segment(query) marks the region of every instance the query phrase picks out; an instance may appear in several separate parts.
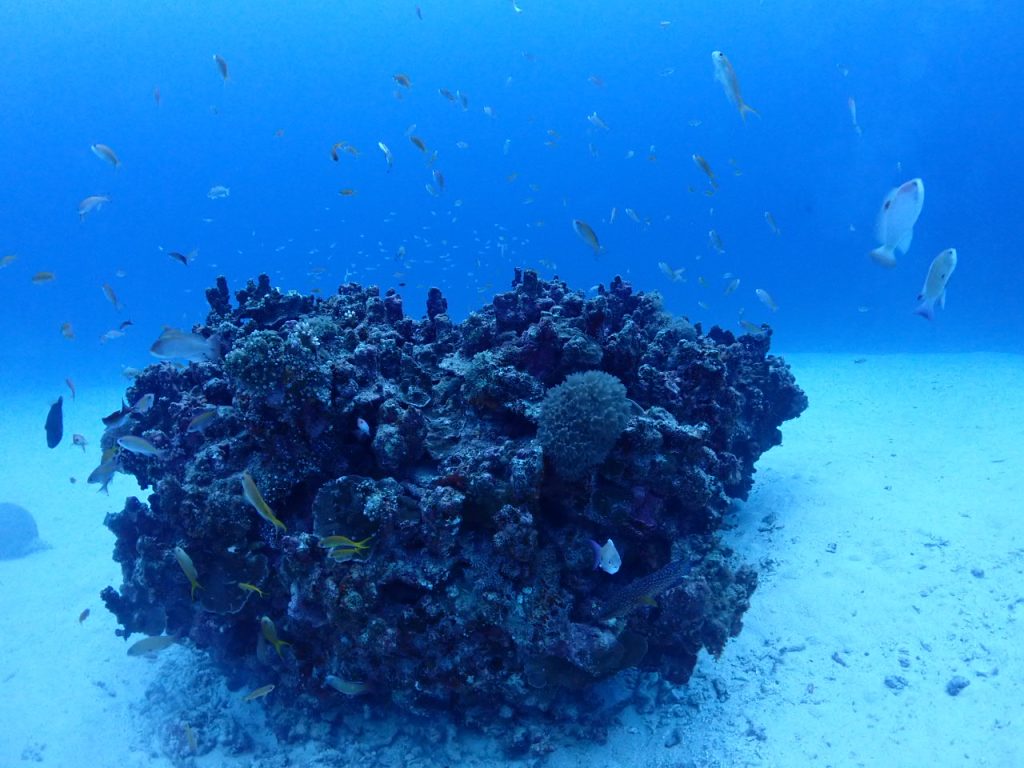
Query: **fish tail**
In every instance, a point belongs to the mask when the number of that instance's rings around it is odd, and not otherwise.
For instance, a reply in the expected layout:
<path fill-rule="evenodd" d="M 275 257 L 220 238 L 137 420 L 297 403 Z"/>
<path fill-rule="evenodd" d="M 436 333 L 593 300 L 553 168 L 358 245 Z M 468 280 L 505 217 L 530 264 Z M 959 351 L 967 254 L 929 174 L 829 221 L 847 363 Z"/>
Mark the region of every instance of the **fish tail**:
<path fill-rule="evenodd" d="M 739 106 L 739 111 L 745 124 L 746 118 L 746 113 L 751 113 L 761 119 L 761 114 L 755 109 L 749 105 L 742 101 L 740 101 Z"/>
<path fill-rule="evenodd" d="M 871 251 L 869 255 L 874 262 L 880 266 L 887 268 L 892 268 L 896 266 L 896 261 L 894 251 L 891 247 L 883 245 Z"/>
<path fill-rule="evenodd" d="M 922 301 L 914 311 L 914 315 L 919 315 L 928 320 L 934 320 L 935 315 L 934 310 L 934 301 Z"/>

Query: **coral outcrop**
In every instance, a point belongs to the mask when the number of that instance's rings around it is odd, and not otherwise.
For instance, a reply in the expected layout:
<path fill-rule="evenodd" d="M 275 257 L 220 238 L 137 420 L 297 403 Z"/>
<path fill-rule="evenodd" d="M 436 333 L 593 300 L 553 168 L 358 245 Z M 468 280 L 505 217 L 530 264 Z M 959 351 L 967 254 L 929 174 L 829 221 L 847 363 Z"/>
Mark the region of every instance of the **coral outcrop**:
<path fill-rule="evenodd" d="M 133 498 L 106 522 L 118 537 L 114 557 L 123 567 L 123 584 L 102 593 L 125 635 L 173 633 L 210 655 L 235 687 L 274 684 L 275 725 L 306 716 L 331 720 L 352 706 L 390 707 L 429 716 L 440 713 L 497 735 L 516 748 L 541 751 L 552 725 L 598 737 L 610 717 L 594 684 L 629 667 L 658 673 L 672 682 L 686 682 L 702 648 L 716 655 L 738 630 L 758 578 L 751 567 L 733 562 L 716 535 L 730 499 L 746 497 L 758 456 L 781 441 L 780 424 L 799 415 L 807 402 L 784 362 L 768 353 L 770 330 L 738 337 L 666 314 L 656 294 L 637 293 L 618 277 L 592 297 L 530 271 L 517 271 L 512 289 L 456 324 L 440 291 L 432 289 L 422 318 L 406 317 L 400 295 L 350 283 L 325 299 L 277 291 L 264 275 L 231 298 L 224 278 L 206 293 L 212 311 L 195 333 L 219 340 L 223 361 L 147 367 L 127 392 L 128 403 L 155 394 L 152 408 L 137 411 L 103 436 L 108 459 L 152 491 L 145 502 Z M 595 569 L 592 544 L 612 539 L 623 563 L 615 574 Z M 113 450 L 123 435 L 144 437 L 159 455 Z M 188 553 L 200 585 L 193 597 L 174 548 Z M 242 472 L 249 472 L 267 510 L 243 493 Z M 288 530 L 270 525 L 264 511 L 274 514 Z"/>

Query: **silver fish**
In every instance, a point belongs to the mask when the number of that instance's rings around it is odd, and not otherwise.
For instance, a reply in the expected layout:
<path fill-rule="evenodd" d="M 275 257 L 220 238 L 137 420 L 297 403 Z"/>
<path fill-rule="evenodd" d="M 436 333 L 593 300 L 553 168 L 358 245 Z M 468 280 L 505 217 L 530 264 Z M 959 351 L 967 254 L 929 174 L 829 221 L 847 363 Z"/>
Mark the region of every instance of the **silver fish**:
<path fill-rule="evenodd" d="M 215 361 L 221 358 L 219 340 L 217 336 L 206 338 L 194 333 L 186 333 L 180 330 L 172 328 L 166 328 L 157 340 L 152 345 L 150 351 L 155 357 L 166 359 L 180 358 L 192 362 Z"/>
<path fill-rule="evenodd" d="M 108 162 L 116 168 L 122 165 L 117 155 L 112 148 L 104 144 L 97 143 L 90 146 L 91 151 L 99 158 Z"/>
<path fill-rule="evenodd" d="M 744 121 L 748 112 L 760 117 L 758 112 L 743 100 L 739 82 L 731 63 L 723 52 L 716 50 L 711 54 L 714 67 L 715 77 L 721 84 L 727 96 L 739 111 Z"/>
<path fill-rule="evenodd" d="M 929 320 L 934 319 L 934 309 L 936 302 L 940 307 L 945 308 L 946 285 L 957 264 L 957 251 L 953 247 L 943 251 L 932 261 L 923 287 L 917 298 L 920 303 L 914 312 Z"/>
<path fill-rule="evenodd" d="M 581 239 L 594 250 L 595 256 L 601 253 L 602 249 L 597 236 L 593 229 L 585 222 L 575 218 L 572 223 L 574 230 Z"/>

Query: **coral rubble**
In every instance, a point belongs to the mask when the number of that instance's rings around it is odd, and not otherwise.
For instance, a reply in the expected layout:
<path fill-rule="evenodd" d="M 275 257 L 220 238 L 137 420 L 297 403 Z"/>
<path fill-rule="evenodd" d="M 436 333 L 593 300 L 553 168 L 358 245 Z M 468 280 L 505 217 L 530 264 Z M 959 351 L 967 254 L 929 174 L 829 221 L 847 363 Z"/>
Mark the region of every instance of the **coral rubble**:
<path fill-rule="evenodd" d="M 332 718 L 345 709 L 366 704 L 428 715 L 442 714 L 500 736 L 509 746 L 541 752 L 552 724 L 598 737 L 610 717 L 594 683 L 631 667 L 685 683 L 702 648 L 717 655 L 740 625 L 758 577 L 751 567 L 734 563 L 716 536 L 730 499 L 746 497 L 758 456 L 781 441 L 779 426 L 804 410 L 807 401 L 783 361 L 768 354 L 770 330 L 738 337 L 717 327 L 708 332 L 662 310 L 657 294 L 636 293 L 618 277 L 592 297 L 518 269 L 512 288 L 459 324 L 450 319 L 442 292 L 431 289 L 424 318 L 406 317 L 400 295 L 350 283 L 324 299 L 273 290 L 265 274 L 231 298 L 224 278 L 206 293 L 212 312 L 195 332 L 220 344 L 223 359 L 180 367 L 165 362 L 147 367 L 128 391 L 128 403 L 152 392 L 154 405 L 106 431 L 102 446 L 113 451 L 123 435 L 143 436 L 160 454 L 119 453 L 116 465 L 153 493 L 108 517 L 125 583 L 102 594 L 123 627 L 118 633 L 175 634 L 207 653 L 234 687 L 277 686 L 267 703 L 300 717 Z M 613 539 L 623 562 L 615 574 L 594 569 L 592 543 Z M 257 489 L 254 499 L 240 480 L 247 471 Z M 184 573 L 178 547 L 195 567 Z"/>

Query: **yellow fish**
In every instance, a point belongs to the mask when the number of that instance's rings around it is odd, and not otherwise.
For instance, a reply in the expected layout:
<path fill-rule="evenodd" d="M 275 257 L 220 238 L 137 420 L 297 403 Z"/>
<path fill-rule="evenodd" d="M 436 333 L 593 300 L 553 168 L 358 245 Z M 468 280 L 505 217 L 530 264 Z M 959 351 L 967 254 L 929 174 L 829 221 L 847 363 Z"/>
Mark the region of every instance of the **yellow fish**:
<path fill-rule="evenodd" d="M 345 536 L 337 535 L 321 538 L 320 543 L 321 547 L 330 548 L 340 547 L 353 548 L 359 550 L 368 549 L 368 542 L 372 539 L 372 535 L 360 541 L 355 541 Z"/>
<path fill-rule="evenodd" d="M 243 493 L 246 499 L 256 510 L 261 517 L 283 532 L 287 531 L 285 524 L 279 519 L 275 515 L 269 506 L 263 498 L 252 477 L 247 471 L 244 471 L 241 480 L 243 489 Z"/>
<path fill-rule="evenodd" d="M 261 598 L 266 596 L 264 592 L 258 587 L 250 583 L 244 582 L 237 582 L 237 586 L 244 591 L 257 593 Z"/>
<path fill-rule="evenodd" d="M 283 654 L 280 647 L 286 645 L 291 645 L 289 642 L 281 640 L 277 635 L 276 628 L 273 622 L 269 617 L 264 615 L 260 620 L 261 629 L 264 638 L 273 645 L 279 656 L 283 659 Z"/>
<path fill-rule="evenodd" d="M 198 573 L 190 557 L 182 547 L 176 546 L 174 550 L 175 557 L 177 561 L 190 583 L 191 589 L 191 597 L 193 601 L 196 588 L 205 589 L 198 581 Z"/>

